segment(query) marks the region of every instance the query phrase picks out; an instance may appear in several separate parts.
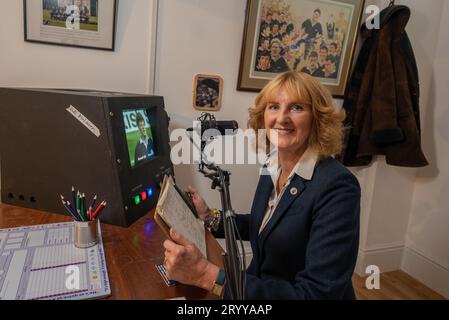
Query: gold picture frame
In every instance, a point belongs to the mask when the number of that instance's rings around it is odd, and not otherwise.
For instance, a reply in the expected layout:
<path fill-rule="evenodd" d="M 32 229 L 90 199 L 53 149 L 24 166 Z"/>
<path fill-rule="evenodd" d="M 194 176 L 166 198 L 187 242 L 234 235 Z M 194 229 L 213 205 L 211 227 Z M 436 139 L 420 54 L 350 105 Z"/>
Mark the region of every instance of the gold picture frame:
<path fill-rule="evenodd" d="M 345 91 L 350 72 L 365 1 L 361 0 L 248 0 L 240 62 L 237 90 L 244 91 L 260 91 L 269 80 L 275 77 L 278 73 L 289 70 L 309 73 L 320 80 L 330 91 L 334 97 L 343 97 Z"/>
<path fill-rule="evenodd" d="M 202 74 L 197 74 L 194 79 L 193 96 L 193 105 L 194 109 L 202 111 L 218 111 L 221 109 L 223 80 L 220 76 L 216 75 Z"/>

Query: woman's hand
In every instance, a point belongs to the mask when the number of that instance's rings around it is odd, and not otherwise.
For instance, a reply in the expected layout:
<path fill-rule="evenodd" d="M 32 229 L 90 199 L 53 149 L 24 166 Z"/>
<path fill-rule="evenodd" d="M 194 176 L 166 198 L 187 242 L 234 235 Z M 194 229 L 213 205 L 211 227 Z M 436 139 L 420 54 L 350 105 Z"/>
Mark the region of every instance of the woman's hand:
<path fill-rule="evenodd" d="M 180 282 L 184 284 L 193 285 L 204 289 L 210 291 L 219 272 L 219 268 L 208 261 L 194 244 L 172 229 L 170 229 L 170 235 L 173 240 L 166 240 L 164 243 L 165 253 L 164 265 L 169 279 Z"/>
<path fill-rule="evenodd" d="M 191 197 L 196 210 L 199 218 L 203 221 L 207 222 L 212 218 L 211 215 L 211 211 L 205 201 L 200 195 L 196 189 L 190 186 L 188 186 L 187 190 L 185 191 L 189 193 Z"/>

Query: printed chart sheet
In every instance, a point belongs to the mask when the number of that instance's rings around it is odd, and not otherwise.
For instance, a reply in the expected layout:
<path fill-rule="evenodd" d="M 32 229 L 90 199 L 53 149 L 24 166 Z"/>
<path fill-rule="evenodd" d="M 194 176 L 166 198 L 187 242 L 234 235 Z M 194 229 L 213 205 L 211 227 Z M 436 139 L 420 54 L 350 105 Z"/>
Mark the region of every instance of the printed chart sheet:
<path fill-rule="evenodd" d="M 0 229 L 0 300 L 39 300 L 44 299 L 65 300 L 88 299 L 103 297 L 110 295 L 111 291 L 106 267 L 104 251 L 101 235 L 100 224 L 98 224 L 99 242 L 93 247 L 81 249 L 74 246 L 74 222 L 68 222 L 7 229 Z"/>

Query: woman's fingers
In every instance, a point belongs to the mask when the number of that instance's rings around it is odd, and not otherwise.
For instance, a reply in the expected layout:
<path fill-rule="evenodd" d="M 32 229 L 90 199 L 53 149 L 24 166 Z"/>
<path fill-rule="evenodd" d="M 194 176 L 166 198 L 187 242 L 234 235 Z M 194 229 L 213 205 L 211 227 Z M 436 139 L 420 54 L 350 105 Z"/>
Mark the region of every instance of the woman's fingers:
<path fill-rule="evenodd" d="M 170 242 L 173 242 L 170 240 L 166 240 L 163 242 L 163 246 L 166 250 L 167 251 L 165 252 L 170 251 L 171 246 L 172 246 Z"/>
<path fill-rule="evenodd" d="M 187 250 L 185 246 L 176 244 L 176 243 L 170 240 L 165 240 L 163 244 L 163 245 L 165 249 L 165 253 L 164 253 L 166 258 L 169 259 L 173 258 L 172 262 L 175 262 L 182 258 L 184 254 L 185 254 Z"/>
<path fill-rule="evenodd" d="M 201 204 L 202 200 L 202 199 L 199 193 L 198 194 L 198 190 L 190 186 L 189 185 L 186 191 L 191 195 L 191 197 L 195 204 Z"/>
<path fill-rule="evenodd" d="M 196 246 L 180 234 L 172 230 L 171 233 L 172 240 L 166 240 L 163 245 L 165 249 L 164 254 L 164 264 L 168 277 L 173 280 L 188 284 L 193 284 L 198 283 L 198 279 L 201 278 L 204 268 L 204 261 L 207 261 Z M 183 244 L 177 244 L 178 241 Z"/>
<path fill-rule="evenodd" d="M 193 243 L 187 239 L 181 234 L 177 232 L 172 228 L 170 230 L 170 235 L 172 239 L 173 240 L 178 244 L 183 246 L 187 246 Z"/>
<path fill-rule="evenodd" d="M 177 253 L 179 250 L 180 245 L 176 244 L 174 241 L 170 240 L 165 240 L 163 244 L 163 246 L 166 250 L 167 252 L 172 253 Z"/>
<path fill-rule="evenodd" d="M 198 194 L 198 191 L 196 189 L 189 185 L 190 186 L 188 186 L 186 191 L 193 194 Z"/>
<path fill-rule="evenodd" d="M 188 192 L 190 195 L 198 214 L 200 218 L 204 220 L 204 215 L 207 214 L 208 208 L 207 204 L 206 203 L 195 188 L 188 186 L 186 192 Z"/>

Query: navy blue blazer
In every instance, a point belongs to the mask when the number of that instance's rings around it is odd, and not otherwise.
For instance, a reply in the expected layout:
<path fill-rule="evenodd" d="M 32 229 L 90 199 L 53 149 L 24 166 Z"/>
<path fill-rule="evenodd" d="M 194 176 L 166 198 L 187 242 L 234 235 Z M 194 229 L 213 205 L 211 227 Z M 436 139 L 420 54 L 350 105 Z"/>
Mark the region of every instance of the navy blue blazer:
<path fill-rule="evenodd" d="M 253 257 L 246 276 L 246 299 L 355 299 L 352 283 L 352 277 L 357 257 L 359 238 L 360 186 L 354 175 L 339 162 L 331 157 L 317 163 L 312 179 L 309 181 L 295 175 L 280 201 L 271 219 L 259 236 L 259 231 L 273 187 L 272 178 L 268 175 L 262 175 L 257 187 L 250 215 L 237 215 L 236 223 L 243 239 L 251 242 Z M 217 236 L 223 235 L 222 228 L 217 232 Z M 289 191 L 293 188 L 297 188 L 297 193 Z M 227 289 L 224 297 L 229 297 Z"/>

